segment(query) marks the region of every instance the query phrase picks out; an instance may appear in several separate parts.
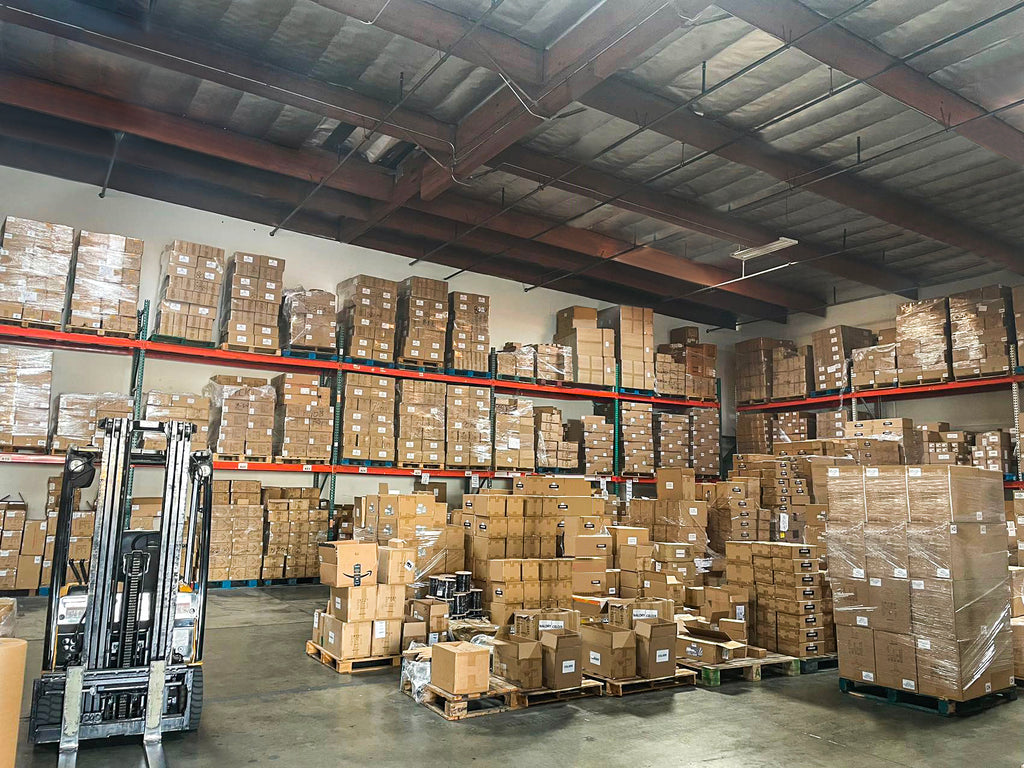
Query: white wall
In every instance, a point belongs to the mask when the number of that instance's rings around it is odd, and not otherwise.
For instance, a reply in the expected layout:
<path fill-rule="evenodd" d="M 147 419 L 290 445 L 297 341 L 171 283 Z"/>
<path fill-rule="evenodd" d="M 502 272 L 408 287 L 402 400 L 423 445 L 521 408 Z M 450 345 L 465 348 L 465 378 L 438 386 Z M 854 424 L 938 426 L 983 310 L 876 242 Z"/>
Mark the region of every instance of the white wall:
<path fill-rule="evenodd" d="M 271 239 L 265 226 L 113 191 L 100 200 L 97 187 L 0 167 L 0 214 L 45 220 L 99 232 L 116 232 L 145 240 L 141 298 L 155 299 L 160 253 L 165 245 L 176 238 L 223 247 L 228 254 L 238 251 L 270 254 L 286 259 L 285 285 L 332 289 L 341 280 L 361 272 L 397 280 L 414 274 L 441 279 L 452 272 L 452 268 L 423 263 L 410 267 L 407 258 L 283 231 Z M 550 340 L 554 331 L 556 310 L 574 304 L 600 307 L 608 304 L 548 289 L 538 289 L 525 293 L 519 283 L 468 273 L 451 281 L 452 289 L 491 295 L 491 343 L 499 346 L 507 340 L 541 342 Z M 128 391 L 130 364 L 128 357 L 59 351 L 54 354 L 53 396 L 65 392 Z M 144 388 L 177 391 L 200 391 L 210 375 L 224 368 L 162 360 L 147 360 Z M 58 467 L 0 466 L 0 495 L 20 492 L 26 496 L 36 517 L 41 515 L 46 480 Z M 376 489 L 377 478 L 341 476 L 338 481 L 340 502 Z M 299 473 L 264 473 L 257 478 L 271 485 L 308 485 L 310 478 Z M 687 323 L 674 318 L 656 315 L 656 342 L 667 341 L 668 329 Z M 559 401 L 566 418 L 592 412 L 589 402 Z M 390 477 L 385 480 L 398 489 L 411 489 L 412 479 Z M 449 498 L 458 498 L 461 481 L 449 482 Z M 156 493 L 141 477 L 136 483 L 140 493 Z M 236 476 L 257 477 L 254 472 Z"/>

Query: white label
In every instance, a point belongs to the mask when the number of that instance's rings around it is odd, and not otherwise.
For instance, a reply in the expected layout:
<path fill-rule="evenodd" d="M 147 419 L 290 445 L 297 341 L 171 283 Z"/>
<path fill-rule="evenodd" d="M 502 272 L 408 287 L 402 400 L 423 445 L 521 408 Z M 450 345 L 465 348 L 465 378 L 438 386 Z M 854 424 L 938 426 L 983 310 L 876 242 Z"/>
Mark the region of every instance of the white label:
<path fill-rule="evenodd" d="M 840 473 L 839 467 L 834 467 L 832 468 L 828 468 L 827 475 L 829 477 L 838 477 Z"/>
<path fill-rule="evenodd" d="M 873 467 L 869 467 L 865 469 L 865 475 L 869 477 L 877 477 L 879 473 L 878 469 Z"/>
<path fill-rule="evenodd" d="M 433 632 L 429 633 L 428 640 L 428 645 L 431 645 L 439 641 L 439 632 Z"/>
<path fill-rule="evenodd" d="M 670 489 L 668 490 L 674 489 L 674 483 L 671 481 L 666 481 L 665 484 L 666 489 Z"/>
<path fill-rule="evenodd" d="M 698 516 L 699 512 L 697 508 L 692 507 L 688 509 L 691 516 Z"/>
<path fill-rule="evenodd" d="M 856 616 L 856 624 L 859 626 L 864 626 L 864 627 L 868 626 L 868 618 L 864 616 Z"/>
<path fill-rule="evenodd" d="M 855 568 L 852 569 L 854 578 L 864 578 L 865 574 L 865 569 Z"/>
<path fill-rule="evenodd" d="M 601 663 L 601 655 L 594 651 L 589 651 L 589 661 L 591 664 L 599 666 Z"/>
<path fill-rule="evenodd" d="M 922 475 L 921 468 L 917 467 L 908 468 L 908 475 L 911 477 L 919 477 Z"/>
<path fill-rule="evenodd" d="M 313 629 L 317 629 L 319 625 L 319 619 L 320 615 L 318 614 L 314 614 L 313 621 Z"/>
<path fill-rule="evenodd" d="M 335 633 L 332 631 L 328 631 L 328 644 L 335 644 Z"/>
<path fill-rule="evenodd" d="M 670 657 L 669 654 L 669 649 L 656 650 L 656 663 L 668 662 Z"/>
<path fill-rule="evenodd" d="M 987 532 L 987 527 L 986 525 L 983 525 L 979 526 L 979 531 L 981 535 L 985 535 Z M 979 512 L 978 513 L 979 519 L 982 514 L 983 513 Z"/>
<path fill-rule="evenodd" d="M 744 622 L 745 618 L 746 605 L 740 604 L 736 606 L 736 618 Z"/>
<path fill-rule="evenodd" d="M 574 659 L 570 660 L 564 660 L 562 663 L 562 674 L 575 673 L 575 660 Z"/>
<path fill-rule="evenodd" d="M 679 559 L 685 559 L 687 555 L 687 550 L 683 549 L 675 549 L 675 557 Z"/>
<path fill-rule="evenodd" d="M 930 640 L 926 638 L 920 638 L 920 636 L 917 640 L 917 648 L 924 650 L 931 650 Z"/>
<path fill-rule="evenodd" d="M 640 609 L 634 608 L 632 611 L 633 620 L 651 618 L 658 618 L 658 613 L 656 609 Z M 645 584 L 649 586 L 649 581 Z"/>
<path fill-rule="evenodd" d="M 950 578 L 950 570 L 945 568 L 938 568 L 936 572 L 938 578 Z"/>
<path fill-rule="evenodd" d="M 916 682 L 912 680 L 902 679 L 902 685 L 904 689 L 913 691 L 916 690 Z"/>
<path fill-rule="evenodd" d="M 866 671 L 862 671 L 862 679 L 869 682 L 874 682 L 874 673 Z"/>
<path fill-rule="evenodd" d="M 415 563 L 410 560 L 406 560 L 403 566 L 405 570 L 412 572 L 415 568 Z"/>
<path fill-rule="evenodd" d="M 779 530 L 784 532 L 789 530 L 789 515 L 786 513 L 780 513 L 779 520 Z"/>
<path fill-rule="evenodd" d="M 956 524 L 951 524 L 950 527 L 950 533 L 953 535 L 957 534 L 958 530 L 958 528 Z"/>
<path fill-rule="evenodd" d="M 924 590 L 924 580 L 911 580 L 912 589 L 919 590 Z"/>
<path fill-rule="evenodd" d="M 894 578 L 907 578 L 908 574 L 907 569 L 898 568 L 894 568 Z"/>
<path fill-rule="evenodd" d="M 565 628 L 564 620 L 549 620 L 541 619 L 539 622 L 539 631 L 552 630 L 560 630 Z"/>
<path fill-rule="evenodd" d="M 627 545 L 636 545 L 638 542 L 638 538 L 635 536 L 630 536 L 628 537 L 627 538 Z"/>
<path fill-rule="evenodd" d="M 374 637 L 378 639 L 384 638 L 386 635 L 386 621 L 374 621 Z"/>
<path fill-rule="evenodd" d="M 882 584 L 881 578 L 871 577 L 869 581 L 870 586 L 876 587 L 880 587 Z"/>

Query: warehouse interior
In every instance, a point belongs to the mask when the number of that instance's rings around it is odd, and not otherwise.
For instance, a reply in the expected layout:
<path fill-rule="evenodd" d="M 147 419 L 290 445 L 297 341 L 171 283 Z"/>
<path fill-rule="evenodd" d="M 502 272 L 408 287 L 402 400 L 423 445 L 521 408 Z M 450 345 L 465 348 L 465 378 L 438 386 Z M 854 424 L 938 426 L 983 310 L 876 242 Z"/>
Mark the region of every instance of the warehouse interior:
<path fill-rule="evenodd" d="M 504 759 L 583 765 L 1024 765 L 1017 680 L 1024 679 L 1024 560 L 1018 565 L 1017 524 L 1024 525 L 1024 464 L 1018 442 L 1024 330 L 1024 3 L 996 0 L 407 0 L 0 0 L 0 767 L 158 761 L 173 765 L 313 764 L 340 759 L 461 766 Z M 126 531 L 148 530 L 145 579 L 130 583 L 129 559 L 142 539 Z M 81 455 L 97 470 L 95 483 L 72 490 Z M 89 686 L 119 675 L 135 693 Z M 192 448 L 171 456 L 182 428 Z"/>

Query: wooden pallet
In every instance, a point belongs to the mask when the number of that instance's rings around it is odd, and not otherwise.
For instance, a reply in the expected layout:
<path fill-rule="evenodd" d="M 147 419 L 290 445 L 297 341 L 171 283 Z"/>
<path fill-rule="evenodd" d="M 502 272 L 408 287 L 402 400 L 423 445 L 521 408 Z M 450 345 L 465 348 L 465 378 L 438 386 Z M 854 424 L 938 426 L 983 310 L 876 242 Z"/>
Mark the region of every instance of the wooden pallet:
<path fill-rule="evenodd" d="M 242 345 L 224 342 L 219 345 L 220 350 L 229 351 L 242 352 L 256 354 L 261 354 L 269 356 L 281 356 L 281 349 L 268 349 L 263 347 Z"/>
<path fill-rule="evenodd" d="M 716 664 L 707 664 L 690 660 L 680 660 L 679 665 L 700 673 L 699 684 L 708 687 L 716 687 L 721 685 L 723 677 L 727 680 L 731 678 L 752 682 L 756 682 L 762 680 L 762 670 L 767 667 L 787 676 L 795 676 L 800 674 L 800 660 L 794 657 L 769 652 L 765 658 L 742 658 Z"/>
<path fill-rule="evenodd" d="M 308 458 L 273 456 L 273 462 L 277 464 L 317 465 L 325 465 L 330 464 L 330 458 Z"/>
<path fill-rule="evenodd" d="M 76 333 L 104 337 L 131 339 L 135 339 L 138 331 L 124 331 L 111 329 L 69 325 L 68 324 L 67 331 Z"/>
<path fill-rule="evenodd" d="M 400 468 L 428 470 L 440 470 L 444 468 L 444 464 L 429 464 L 423 463 L 401 462 L 397 462 L 396 466 Z"/>
<path fill-rule="evenodd" d="M 810 674 L 829 669 L 834 669 L 838 667 L 838 654 L 834 653 L 813 657 L 799 658 L 801 674 Z"/>
<path fill-rule="evenodd" d="M 605 691 L 605 695 L 620 697 L 626 695 L 680 687 L 694 685 L 697 677 L 697 672 L 684 668 L 677 668 L 673 675 L 657 678 L 643 678 L 637 677 L 626 679 L 613 679 L 590 673 L 587 673 L 587 677 L 603 684 Z"/>
<path fill-rule="evenodd" d="M 294 344 L 281 350 L 283 356 L 295 357 L 301 359 L 310 359 L 317 360 L 336 361 L 339 357 L 337 349 L 333 347 L 321 347 L 297 345 Z"/>
<path fill-rule="evenodd" d="M 15 446 L 4 444 L 0 444 L 0 452 L 18 454 L 22 454 L 45 455 L 50 453 L 49 449 L 45 446 Z M 59 453 L 55 451 L 54 453 Z"/>
<path fill-rule="evenodd" d="M 245 463 L 243 462 L 262 463 L 271 463 L 271 457 L 267 456 L 259 456 L 232 454 L 220 454 L 214 453 L 211 458 L 215 461 L 234 462 Z"/>
<path fill-rule="evenodd" d="M 440 373 L 444 371 L 444 365 L 442 362 L 426 361 L 416 359 L 398 358 L 396 362 L 401 367 L 411 370 L 420 370 Z"/>
<path fill-rule="evenodd" d="M 954 373 L 953 380 L 957 381 L 980 380 L 991 378 L 999 378 L 1011 375 L 1009 370 L 1006 371 L 981 373 L 975 374 Z"/>
<path fill-rule="evenodd" d="M 508 711 L 513 708 L 512 699 L 518 691 L 517 687 L 492 675 L 487 692 L 467 694 L 453 694 L 427 683 L 421 691 L 421 704 L 445 719 L 451 721 L 456 721 Z M 402 691 L 412 697 L 411 681 L 402 679 Z"/>
<path fill-rule="evenodd" d="M 839 678 L 840 691 L 856 697 L 881 703 L 934 713 L 948 717 L 973 714 L 1017 698 L 1017 688 L 1012 687 L 986 694 L 978 698 L 965 701 L 956 701 L 944 698 L 928 696 L 856 681 L 845 678 Z"/>
<path fill-rule="evenodd" d="M 401 665 L 402 655 L 370 657 L 359 659 L 338 659 L 320 646 L 310 641 L 306 641 L 306 654 L 340 674 L 352 674 L 393 669 Z"/>
<path fill-rule="evenodd" d="M 578 699 L 603 695 L 605 686 L 600 680 L 584 679 L 580 686 L 561 689 L 549 689 L 543 688 L 527 690 L 518 689 L 512 694 L 511 703 L 511 709 L 521 709 L 544 704 L 555 703 Z"/>
<path fill-rule="evenodd" d="M 897 388 L 900 385 L 896 383 L 882 382 L 884 383 L 864 384 L 853 386 L 853 392 L 872 391 Z"/>
<path fill-rule="evenodd" d="M 33 328 L 47 330 L 61 330 L 63 324 L 59 323 L 51 323 L 40 321 L 34 321 L 4 317 L 0 317 L 0 323 L 7 325 L 11 325 L 24 328 Z"/>
<path fill-rule="evenodd" d="M 946 375 L 941 376 L 931 377 L 916 380 L 909 382 L 901 382 L 899 386 L 902 388 L 910 388 L 918 386 L 924 386 L 928 385 L 948 383 L 952 381 L 952 376 Z"/>

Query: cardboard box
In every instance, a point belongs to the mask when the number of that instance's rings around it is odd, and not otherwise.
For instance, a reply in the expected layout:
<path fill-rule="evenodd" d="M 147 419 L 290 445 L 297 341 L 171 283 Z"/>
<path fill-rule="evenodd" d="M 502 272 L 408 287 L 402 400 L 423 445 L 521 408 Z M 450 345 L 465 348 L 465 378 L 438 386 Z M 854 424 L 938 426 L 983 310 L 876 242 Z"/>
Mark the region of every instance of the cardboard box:
<path fill-rule="evenodd" d="M 676 665 L 675 651 L 676 639 L 676 626 L 674 621 L 659 619 L 639 619 L 634 624 L 636 643 L 636 674 L 644 679 L 667 677 L 674 674 Z"/>
<path fill-rule="evenodd" d="M 876 682 L 876 668 L 874 639 L 872 630 L 865 627 L 837 625 L 837 650 L 839 658 L 839 676 L 856 681 L 872 683 Z"/>
<path fill-rule="evenodd" d="M 543 685 L 548 689 L 555 690 L 579 687 L 582 683 L 582 655 L 583 651 L 581 635 L 575 631 L 563 629 L 542 630 L 540 637 L 542 652 Z"/>
<path fill-rule="evenodd" d="M 635 633 L 631 630 L 610 625 L 588 625 L 581 627 L 580 633 L 583 645 L 583 670 L 610 679 L 620 679 L 634 677 L 636 673 L 636 644 Z"/>
<path fill-rule="evenodd" d="M 540 641 L 520 637 L 516 635 L 495 638 L 493 645 L 493 674 L 526 689 L 540 688 L 543 684 L 543 655 Z"/>
<path fill-rule="evenodd" d="M 415 581 L 416 559 L 416 551 L 414 547 L 406 546 L 405 540 L 391 539 L 387 546 L 378 546 L 377 578 L 380 584 L 411 584 Z"/>
<path fill-rule="evenodd" d="M 677 636 L 676 647 L 676 657 L 707 663 L 718 663 L 746 657 L 747 643 L 732 640 L 727 633 L 710 629 L 710 625 L 701 621 L 683 620 L 680 629 L 682 633 Z"/>
<path fill-rule="evenodd" d="M 431 684 L 449 693 L 458 694 L 483 693 L 488 690 L 490 671 L 490 648 L 466 642 L 458 641 L 437 643 L 432 647 L 431 666 Z"/>
<path fill-rule="evenodd" d="M 396 655 L 401 652 L 402 630 L 403 620 L 399 619 L 375 619 L 372 624 L 371 656 L 387 656 Z"/>
<path fill-rule="evenodd" d="M 369 621 L 375 618 L 377 601 L 377 586 L 363 586 L 361 587 L 344 587 L 331 589 L 328 610 L 329 615 L 342 621 L 349 622 Z"/>
<path fill-rule="evenodd" d="M 374 585 L 378 582 L 376 576 L 378 557 L 376 543 L 363 542 L 348 540 L 321 544 L 318 549 L 320 568 L 320 579 L 323 584 L 337 587 Z"/>
<path fill-rule="evenodd" d="M 875 684 L 891 688 L 913 692 L 918 691 L 915 640 L 912 635 L 875 630 L 874 635 Z"/>
<path fill-rule="evenodd" d="M 372 622 L 343 622 L 334 617 L 327 615 L 321 615 L 323 647 L 329 653 L 339 659 L 352 659 L 365 658 L 371 656 L 372 638 Z"/>

